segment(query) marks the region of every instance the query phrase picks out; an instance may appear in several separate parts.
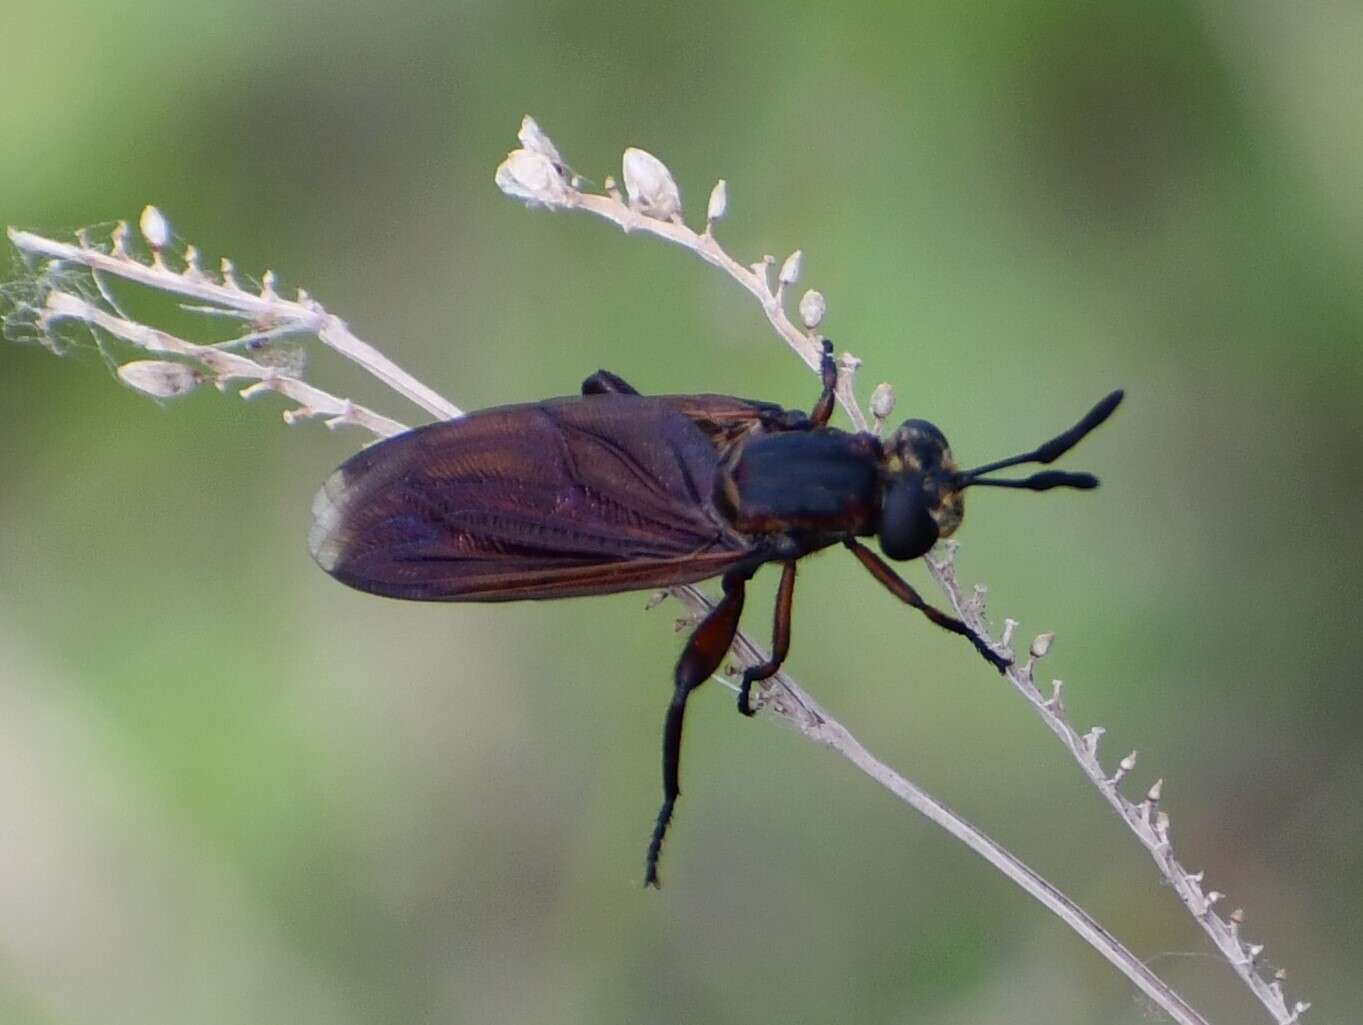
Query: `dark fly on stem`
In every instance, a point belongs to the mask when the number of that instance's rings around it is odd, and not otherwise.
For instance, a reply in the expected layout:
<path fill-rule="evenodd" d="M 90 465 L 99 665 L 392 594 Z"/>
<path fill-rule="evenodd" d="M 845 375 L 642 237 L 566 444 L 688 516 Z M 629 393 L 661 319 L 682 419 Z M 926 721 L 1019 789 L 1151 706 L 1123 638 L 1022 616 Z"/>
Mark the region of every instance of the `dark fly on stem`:
<path fill-rule="evenodd" d="M 828 427 L 838 377 L 830 343 L 824 342 L 821 394 L 809 415 L 768 403 L 722 395 L 644 396 L 609 371 L 587 378 L 579 396 L 488 409 L 391 437 L 355 455 L 329 478 L 316 498 L 309 544 L 314 558 L 331 576 L 361 591 L 410 600 L 491 602 L 558 598 L 680 586 L 720 576 L 723 596 L 690 636 L 677 663 L 663 731 L 663 800 L 647 851 L 645 885 L 658 886 L 658 858 L 677 797 L 683 720 L 688 695 L 718 670 L 738 628 L 747 581 L 767 562 L 781 565 L 771 656 L 742 672 L 738 711 L 751 716 L 751 686 L 774 675 L 787 656 L 797 560 L 822 549 L 841 544 L 891 593 L 939 626 L 965 637 L 992 666 L 1003 672 L 1009 660 L 960 620 L 934 607 L 859 539 L 877 535 L 883 555 L 898 562 L 919 558 L 960 526 L 967 487 L 1093 489 L 1099 482 L 1090 474 L 1045 470 L 1017 480 L 988 476 L 1021 463 L 1052 463 L 1108 418 L 1124 397 L 1111 392 L 1073 427 L 1030 452 L 968 470 L 958 469 L 943 433 L 925 420 L 907 420 L 888 439 Z"/>

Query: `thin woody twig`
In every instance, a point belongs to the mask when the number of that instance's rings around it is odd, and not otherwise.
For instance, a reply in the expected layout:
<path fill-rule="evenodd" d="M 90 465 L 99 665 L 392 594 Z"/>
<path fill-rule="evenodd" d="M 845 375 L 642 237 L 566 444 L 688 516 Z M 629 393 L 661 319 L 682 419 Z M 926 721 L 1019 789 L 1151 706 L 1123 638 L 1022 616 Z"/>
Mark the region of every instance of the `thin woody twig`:
<path fill-rule="evenodd" d="M 127 226 L 122 221 L 114 233 L 114 251 L 108 254 L 90 245 L 59 242 L 29 232 L 8 229 L 9 240 L 27 257 L 54 260 L 86 267 L 92 272 L 112 275 L 160 291 L 190 297 L 213 306 L 226 315 L 234 315 L 258 325 L 285 326 L 302 333 L 314 334 L 325 344 L 363 368 L 393 390 L 442 420 L 460 415 L 460 410 L 352 333 L 344 322 L 303 293 L 294 301 L 274 294 L 272 273 L 266 272 L 262 291 L 257 295 L 238 287 L 231 261 L 222 261 L 222 281 L 215 281 L 198 267 L 196 250 L 188 249 L 184 271 L 176 273 L 166 265 L 158 245 L 153 248 L 157 258 L 149 266 L 132 257 L 126 249 Z"/>
<path fill-rule="evenodd" d="M 769 286 L 770 256 L 747 268 L 726 253 L 714 236 L 714 226 L 727 210 L 727 184 L 721 180 L 711 194 L 704 232 L 695 233 L 682 222 L 680 192 L 665 165 L 654 156 L 632 149 L 625 152 L 626 197 L 621 195 L 608 178 L 605 196 L 583 192 L 556 149 L 532 118 L 526 117 L 518 136 L 523 148 L 513 151 L 497 169 L 496 182 L 503 191 L 530 204 L 556 209 L 584 210 L 611 221 L 627 232 L 643 230 L 688 249 L 726 273 L 758 298 L 777 332 L 813 370 L 819 369 L 813 330 L 822 319 L 826 305 L 820 292 L 807 292 L 799 311 L 810 332 L 803 335 L 783 314 L 781 290 L 799 277 L 800 252 L 793 254 L 783 266 L 775 292 Z M 1097 756 L 1100 726 L 1081 738 L 1066 721 L 1059 682 L 1049 699 L 1040 694 L 1032 679 L 1033 666 L 1049 650 L 1052 634 L 1036 638 L 1027 663 L 1012 666 L 1005 675 L 1064 742 L 1094 784 L 1151 853 L 1155 864 L 1200 925 L 1278 1025 L 1295 1025 L 1311 1005 L 1303 1000 L 1288 1006 L 1283 990 L 1281 970 L 1268 981 L 1257 971 L 1263 945 L 1246 943 L 1239 935 L 1237 913 L 1225 921 L 1211 907 L 1221 895 L 1201 890 L 1202 873 L 1189 873 L 1173 858 L 1168 835 L 1168 815 L 1158 808 L 1163 781 L 1153 786 L 1140 806 L 1130 803 L 1117 787 L 1134 766 L 1135 752 L 1123 759 L 1112 777 L 1106 776 Z M 981 637 L 991 637 L 983 613 L 984 588 L 977 588 L 973 601 L 964 599 L 957 584 L 952 560 L 957 547 L 949 541 L 927 560 L 932 575 L 959 614 Z M 872 419 L 878 431 L 894 404 L 893 391 L 883 384 L 871 398 Z M 867 419 L 858 406 L 849 384 L 839 385 L 838 400 L 858 429 L 867 430 Z M 1010 619 L 996 648 L 1010 650 L 1014 624 Z M 693 605 L 689 588 L 674 593 Z"/>
<path fill-rule="evenodd" d="M 757 299 L 776 332 L 811 368 L 817 368 L 825 300 L 818 292 L 806 292 L 798 304 L 803 331 L 785 314 L 785 292 L 799 280 L 801 259 L 798 251 L 784 261 L 772 288 L 773 259 L 768 256 L 748 267 L 726 254 L 712 231 L 727 208 L 727 187 L 722 181 L 711 194 L 704 232 L 694 232 L 680 220 L 680 195 L 665 166 L 639 149 L 626 152 L 624 197 L 609 179 L 604 196 L 584 193 L 544 133 L 527 117 L 520 134 L 522 145 L 497 170 L 497 184 L 506 192 L 534 205 L 590 211 L 629 232 L 644 231 L 689 249 L 736 280 Z M 217 279 L 199 269 L 194 247 L 186 249 L 183 271 L 172 271 L 162 253 L 169 233 L 152 207 L 139 224 L 154 256 L 147 265 L 127 253 L 127 225 L 116 228 L 112 254 L 81 240 L 77 246 L 10 229 L 10 239 L 27 257 L 54 260 L 199 300 L 211 311 L 249 321 L 257 338 L 295 332 L 312 333 L 399 393 L 441 419 L 459 415 L 458 408 L 399 368 L 302 292 L 296 302 L 279 298 L 268 272 L 259 295 L 239 288 L 232 265 L 225 261 Z M 1001 847 L 866 751 L 847 729 L 827 715 L 787 673 L 780 673 L 767 685 L 765 708 L 806 736 L 839 752 L 887 789 L 965 843 L 1070 925 L 1181 1025 L 1205 1025 L 1204 1019 L 1080 908 Z M 1280 974 L 1267 984 L 1255 969 L 1262 947 L 1244 944 L 1238 934 L 1242 911 L 1224 921 L 1210 909 L 1220 894 L 1200 891 L 1201 876 L 1185 873 L 1169 852 L 1167 816 L 1159 808 L 1158 783 L 1139 806 L 1127 801 L 1116 788 L 1135 762 L 1132 755 L 1108 778 L 1097 760 L 1099 728 L 1081 737 L 1065 721 L 1059 684 L 1048 699 L 1032 683 L 1032 668 L 1049 646 L 1049 638 L 1037 638 L 1029 662 L 1013 668 L 1007 676 L 1065 742 L 1088 775 L 1147 846 L 1161 871 L 1280 1025 L 1295 1023 L 1309 1006 L 1301 1001 L 1289 1010 L 1283 997 Z M 195 362 L 222 387 L 234 379 L 253 379 L 245 394 L 273 389 L 301 404 L 285 416 L 327 415 L 329 424 L 353 423 L 383 437 L 406 428 L 400 423 L 326 393 L 292 375 L 215 346 L 200 346 L 135 323 L 54 285 L 39 319 L 44 327 L 72 318 L 147 350 Z M 949 559 L 954 549 L 944 549 L 945 559 L 929 560 L 929 568 L 961 616 L 986 636 L 981 594 L 963 599 Z M 861 361 L 843 355 L 837 397 L 856 429 L 866 429 L 869 421 L 855 400 L 851 373 Z M 152 360 L 138 375 L 119 371 L 126 380 L 173 390 L 184 382 Z M 672 592 L 696 615 L 714 606 L 700 591 L 689 587 Z M 877 428 L 893 406 L 893 394 L 882 385 L 870 404 Z M 741 633 L 733 650 L 746 665 L 762 659 L 761 649 Z M 1011 620 L 1001 645 L 1011 642 Z"/>
<path fill-rule="evenodd" d="M 771 678 L 763 708 L 771 717 L 792 724 L 803 736 L 835 751 L 907 805 L 949 833 L 1061 919 L 1181 1025 L 1207 1025 L 1204 1017 L 1081 907 L 1002 846 L 868 751 L 850 730 L 827 713 L 784 669 Z M 766 659 L 766 652 L 741 632 L 735 640 L 734 650 L 743 665 L 755 665 Z M 693 587 L 675 589 L 674 593 L 696 616 L 704 615 L 714 604 Z"/>
<path fill-rule="evenodd" d="M 822 355 L 821 337 L 816 332 L 827 308 L 823 296 L 817 292 L 806 292 L 799 303 L 804 330 L 792 323 L 783 306 L 787 289 L 798 281 L 802 261 L 800 251 L 791 254 L 782 264 L 774 290 L 770 282 L 775 259 L 768 255 L 748 267 L 731 257 L 717 241 L 712 230 L 727 210 L 727 184 L 721 180 L 711 193 L 704 232 L 696 233 L 680 219 L 680 194 L 666 167 L 650 154 L 636 148 L 625 151 L 624 174 L 629 201 L 623 200 L 612 178 L 606 178 L 607 195 L 582 192 L 553 145 L 528 115 L 524 120 L 518 137 L 525 148 L 512 152 L 498 168 L 495 177 L 498 187 L 509 195 L 551 209 L 584 210 L 619 226 L 625 233 L 647 232 L 686 249 L 730 276 L 757 299 L 771 326 L 812 371 L 818 372 Z M 854 397 L 853 378 L 862 361 L 846 352 L 839 357 L 838 400 L 857 430 L 868 430 L 868 422 Z"/>
<path fill-rule="evenodd" d="M 52 330 L 62 320 L 77 320 L 152 353 L 174 355 L 192 360 L 213 377 L 218 387 L 224 390 L 237 380 L 253 381 L 239 393 L 248 400 L 269 391 L 278 393 L 300 404 L 283 415 L 290 424 L 310 417 L 326 417 L 326 426 L 356 425 L 381 438 L 405 432 L 406 426 L 347 399 L 338 398 L 295 377 L 237 354 L 186 341 L 164 331 L 139 324 L 107 312 L 72 293 L 55 290 L 49 294 L 38 324 L 44 330 Z M 185 393 L 192 386 L 173 369 L 184 364 L 154 364 L 149 361 L 137 361 L 120 366 L 120 376 L 138 390 L 162 398 Z"/>
<path fill-rule="evenodd" d="M 1171 820 L 1162 807 L 1164 780 L 1160 779 L 1150 786 L 1141 802 L 1134 803 L 1123 795 L 1119 785 L 1135 766 L 1138 754 L 1133 751 L 1122 758 L 1110 776 L 1098 758 L 1104 727 L 1096 726 L 1081 735 L 1066 718 L 1061 681 L 1053 681 L 1049 698 L 1037 687 L 1034 676 L 1037 665 L 1049 652 L 1054 635 L 1042 634 L 1031 643 L 1026 661 L 1014 663 L 1004 675 L 1068 749 L 1085 775 L 1148 851 L 1159 870 L 1196 921 L 1279 1025 L 1294 1025 L 1311 1005 L 1303 1001 L 1288 1005 L 1282 986 L 1285 974 L 1280 971 L 1267 980 L 1259 972 L 1263 946 L 1248 942 L 1238 933 L 1245 914 L 1237 910 L 1224 920 L 1213 907 L 1223 898 L 1217 891 L 1203 891 L 1204 872 L 1188 872 L 1173 855 L 1169 832 Z M 956 542 L 946 542 L 927 558 L 928 569 L 958 615 L 982 637 L 991 637 L 983 612 L 982 589 L 974 600 L 965 600 L 955 571 Z M 1009 636 L 1016 624 L 1009 619 Z"/>
<path fill-rule="evenodd" d="M 908 805 L 935 822 L 973 850 L 1073 928 L 1180 1025 L 1207 1025 L 1206 1021 L 1148 967 L 1072 901 L 994 841 L 867 751 L 847 728 L 828 715 L 789 674 L 782 672 L 769 681 L 765 718 L 792 723 L 802 735 L 836 751 Z M 382 436 L 404 429 L 402 424 L 374 413 L 357 414 L 357 407 L 242 356 L 215 346 L 196 345 L 107 311 L 66 290 L 51 287 L 36 322 L 40 331 L 50 332 L 64 320 L 75 320 L 155 354 L 175 355 L 196 361 L 223 386 L 236 379 L 254 379 L 247 392 L 266 384 L 312 410 L 342 406 L 349 410 L 350 420 Z M 82 244 L 65 250 L 63 260 L 76 265 L 101 270 L 154 285 L 166 271 L 163 261 L 142 271 L 132 271 L 137 262 L 125 257 L 110 266 L 104 253 Z M 704 615 L 714 603 L 699 590 L 687 586 L 673 592 L 695 614 Z M 761 648 L 741 632 L 734 642 L 734 655 L 747 664 L 762 660 Z M 278 298 L 253 301 L 248 304 L 258 322 L 280 323 L 269 305 Z M 57 245 L 25 235 L 26 251 L 47 251 Z"/>

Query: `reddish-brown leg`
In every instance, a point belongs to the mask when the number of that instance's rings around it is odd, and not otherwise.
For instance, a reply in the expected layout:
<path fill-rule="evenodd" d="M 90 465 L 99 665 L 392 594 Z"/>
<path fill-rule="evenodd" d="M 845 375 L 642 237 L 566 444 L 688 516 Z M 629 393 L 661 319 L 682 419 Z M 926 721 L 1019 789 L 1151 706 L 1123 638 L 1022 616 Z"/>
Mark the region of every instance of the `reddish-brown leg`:
<path fill-rule="evenodd" d="M 810 414 L 810 421 L 817 427 L 825 426 L 831 417 L 835 402 L 835 391 L 837 383 L 837 366 L 833 354 L 833 343 L 825 338 L 822 343 L 821 374 L 823 388 L 819 398 Z"/>
<path fill-rule="evenodd" d="M 919 610 L 937 625 L 969 639 L 981 655 L 1002 674 L 1012 662 L 993 650 L 986 641 L 958 619 L 926 603 L 914 588 L 901 578 L 886 562 L 873 552 L 854 540 L 848 540 L 843 543 L 852 551 L 867 570 L 893 594 L 907 604 Z"/>
<path fill-rule="evenodd" d="M 737 703 L 739 712 L 747 717 L 754 714 L 750 701 L 752 684 L 769 678 L 778 671 L 788 655 L 791 635 L 791 619 L 796 568 L 796 563 L 791 561 L 784 564 L 775 607 L 771 655 L 769 659 L 744 671 L 742 677 Z"/>
<path fill-rule="evenodd" d="M 690 693 L 717 671 L 736 634 L 744 602 L 746 582 L 757 568 L 742 566 L 729 571 L 722 579 L 724 595 L 689 638 L 676 666 L 674 694 L 665 718 L 663 737 L 663 782 L 664 798 L 647 852 L 645 886 L 659 887 L 657 866 L 665 834 L 679 795 L 679 762 L 685 706 Z"/>

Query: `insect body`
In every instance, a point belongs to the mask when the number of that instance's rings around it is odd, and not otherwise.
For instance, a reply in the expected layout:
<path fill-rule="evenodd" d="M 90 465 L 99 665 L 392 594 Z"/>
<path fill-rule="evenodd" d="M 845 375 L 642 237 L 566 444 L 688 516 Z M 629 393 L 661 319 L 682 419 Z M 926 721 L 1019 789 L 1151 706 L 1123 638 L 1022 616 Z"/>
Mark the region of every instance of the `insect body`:
<path fill-rule="evenodd" d="M 962 522 L 964 489 L 984 485 L 1044 490 L 1056 487 L 1094 488 L 1098 480 L 1089 474 L 1045 471 L 1017 481 L 984 475 L 1025 462 L 1051 463 L 1104 421 L 1122 400 L 1120 390 L 1108 395 L 1075 426 L 1031 452 L 967 471 L 958 470 L 943 434 L 926 421 L 908 420 L 887 439 L 829 428 L 837 369 L 825 342 L 822 393 L 809 415 L 772 404 L 719 395 L 642 396 L 617 376 L 601 370 L 583 383 L 582 396 L 493 408 L 389 438 L 355 455 L 330 477 L 317 496 L 308 546 L 322 568 L 348 586 L 384 596 L 429 601 L 502 601 L 555 598 L 675 586 L 721 577 L 723 597 L 691 634 L 676 665 L 663 736 L 663 799 L 647 854 L 645 884 L 656 886 L 658 858 L 677 797 L 682 726 L 688 694 L 717 671 L 737 632 L 747 581 L 767 562 L 781 565 L 771 657 L 743 672 L 737 707 L 751 716 L 751 685 L 775 674 L 787 656 L 797 559 L 826 547 L 842 544 L 893 594 L 940 626 L 964 636 L 1000 672 L 1009 661 L 959 620 L 931 606 L 860 538 L 877 536 L 884 555 L 899 561 L 921 557 Z"/>

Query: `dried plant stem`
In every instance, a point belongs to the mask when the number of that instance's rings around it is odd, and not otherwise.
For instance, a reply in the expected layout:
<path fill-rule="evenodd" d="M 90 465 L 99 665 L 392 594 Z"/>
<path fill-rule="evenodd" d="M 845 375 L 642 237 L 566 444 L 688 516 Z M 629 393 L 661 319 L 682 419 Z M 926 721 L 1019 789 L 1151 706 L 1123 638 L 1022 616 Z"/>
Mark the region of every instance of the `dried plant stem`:
<path fill-rule="evenodd" d="M 121 234 L 116 228 L 114 251 L 108 254 L 88 245 L 65 243 L 11 228 L 7 232 L 11 242 L 26 256 L 67 262 L 119 277 L 147 287 L 200 300 L 223 313 L 233 313 L 259 326 L 290 327 L 302 333 L 315 334 L 323 343 L 359 365 L 391 389 L 442 420 L 460 415 L 460 409 L 407 373 L 372 346 L 352 334 L 344 322 L 301 293 L 295 302 L 273 294 L 272 275 L 267 272 L 262 293 L 254 294 L 236 286 L 230 263 L 224 262 L 222 283 L 211 279 L 191 259 L 182 272 L 176 273 L 166 267 L 159 254 L 150 266 L 135 259 L 124 250 L 121 241 L 126 229 Z"/>
<path fill-rule="evenodd" d="M 329 428 L 347 424 L 361 427 L 380 437 L 392 436 L 407 430 L 404 425 L 347 399 L 338 398 L 297 378 L 243 356 L 214 347 L 191 343 L 163 331 L 130 321 L 103 310 L 76 295 L 55 290 L 49 293 L 40 324 L 46 331 L 62 320 L 77 320 L 152 353 L 181 356 L 193 361 L 213 377 L 219 388 L 224 389 L 240 379 L 254 381 L 240 392 L 247 400 L 271 390 L 297 402 L 299 406 L 284 413 L 286 421 L 292 423 L 308 417 L 323 416 Z"/>
<path fill-rule="evenodd" d="M 564 202 L 566 208 L 586 211 L 613 223 L 627 233 L 642 232 L 655 235 L 692 252 L 708 263 L 724 271 L 756 298 L 772 327 L 809 368 L 818 372 L 822 350 L 816 334 L 798 328 L 785 313 L 783 287 L 771 288 L 770 274 L 774 261 L 768 257 L 749 268 L 736 261 L 721 247 L 710 230 L 698 234 L 679 220 L 662 221 L 640 214 L 612 197 L 574 191 Z M 840 372 L 837 392 L 840 405 L 847 413 L 857 430 L 867 430 L 870 425 L 857 403 L 853 389 L 853 376 L 861 361 L 849 354 L 839 356 Z"/>
<path fill-rule="evenodd" d="M 1141 802 L 1135 804 L 1122 794 L 1120 785 L 1136 763 L 1136 751 L 1124 756 L 1110 776 L 1099 759 L 1100 741 L 1106 730 L 1095 726 L 1082 736 L 1066 719 L 1061 682 L 1053 680 L 1051 696 L 1045 696 L 1033 680 L 1036 665 L 1049 649 L 1051 635 L 1043 635 L 1032 644 L 1027 660 L 1009 667 L 1005 676 L 1067 748 L 1084 774 L 1145 847 L 1158 868 L 1192 916 L 1279 1025 L 1293 1025 L 1310 1006 L 1301 1002 L 1289 1007 L 1283 991 L 1281 976 L 1266 981 L 1256 969 L 1264 947 L 1248 942 L 1239 935 L 1245 913 L 1237 909 L 1224 919 L 1213 909 L 1223 895 L 1202 889 L 1203 872 L 1188 872 L 1173 855 L 1169 837 L 1169 815 L 1159 807 L 1163 794 L 1163 779 L 1155 781 Z M 958 615 L 982 637 L 991 637 L 983 612 L 982 591 L 976 600 L 965 600 L 954 567 L 955 543 L 949 542 L 927 557 L 928 569 Z M 1010 636 L 1016 624 L 1010 620 L 1005 630 Z"/>
<path fill-rule="evenodd" d="M 1018 858 L 932 796 L 869 752 L 849 729 L 829 715 L 786 671 L 779 671 L 769 682 L 762 711 L 793 726 L 804 736 L 837 752 L 889 792 L 964 844 L 1072 928 L 1078 934 L 1180 1025 L 1207 1024 L 1200 1014 L 1087 912 Z M 743 665 L 755 665 L 766 659 L 766 652 L 740 631 L 733 649 Z M 705 614 L 714 603 L 695 588 L 686 587 L 673 592 L 697 617 Z"/>
<path fill-rule="evenodd" d="M 783 671 L 768 681 L 763 718 L 790 723 L 804 736 L 835 751 L 905 803 L 947 831 L 1063 920 L 1181 1025 L 1208 1025 L 1203 1017 L 1088 914 L 1066 896 L 996 842 L 873 755 L 844 726 L 833 718 L 788 674 Z M 243 356 L 216 347 L 192 343 L 108 311 L 70 291 L 52 287 L 36 320 L 39 330 L 51 333 L 62 321 L 77 321 L 155 355 L 172 355 L 195 362 L 223 388 L 240 379 L 254 382 L 241 392 L 248 398 L 266 387 L 298 402 L 301 408 L 285 413 L 289 423 L 307 416 L 330 415 L 329 424 L 349 423 L 384 438 L 408 427 Z M 97 249 L 58 243 L 14 231 L 10 236 L 28 255 L 60 252 L 62 261 L 106 273 L 246 312 L 258 323 L 285 324 L 297 304 L 200 281 L 192 293 L 183 292 L 181 276 L 162 265 L 147 266 L 129 257 L 112 258 Z M 693 586 L 671 592 L 697 617 L 706 614 L 715 603 Z M 364 347 L 351 347 L 346 355 L 386 384 L 392 365 L 386 358 L 371 368 Z M 760 662 L 766 653 L 742 632 L 735 640 L 734 655 L 745 664 Z M 424 386 L 419 387 L 447 410 L 456 407 Z M 410 397 L 412 382 L 398 392 Z"/>
<path fill-rule="evenodd" d="M 721 181 L 712 194 L 705 230 L 698 234 L 682 224 L 680 194 L 665 165 L 647 153 L 649 173 L 629 182 L 630 158 L 641 151 L 626 150 L 626 196 L 621 196 L 608 179 L 605 196 L 581 192 L 578 177 L 569 173 L 556 148 L 528 116 L 518 134 L 523 148 L 512 152 L 498 169 L 496 183 L 511 196 L 553 209 L 584 210 L 615 223 L 627 232 L 643 230 L 686 248 L 725 272 L 761 301 L 771 323 L 810 368 L 818 371 L 812 329 L 822 317 L 825 303 L 818 292 L 811 332 L 805 336 L 783 315 L 781 291 L 798 273 L 799 253 L 787 260 L 775 293 L 768 286 L 771 257 L 747 268 L 724 252 L 712 230 L 727 206 L 727 186 Z M 1114 774 L 1108 777 L 1097 757 L 1101 727 L 1081 737 L 1065 719 L 1059 682 L 1051 699 L 1043 696 L 1032 681 L 1033 666 L 1048 651 L 1052 635 L 1043 635 L 1034 642 L 1028 662 L 1011 667 L 1006 676 L 1070 750 L 1089 779 L 1149 851 L 1157 867 L 1199 924 L 1278 1025 L 1294 1025 L 1311 1005 L 1301 1000 L 1289 1006 L 1283 991 L 1281 970 L 1268 981 L 1257 970 L 1264 947 L 1244 941 L 1238 933 L 1245 914 L 1238 909 L 1224 920 L 1211 907 L 1222 895 L 1201 890 L 1202 873 L 1188 873 L 1171 854 L 1168 814 L 1158 808 L 1163 782 L 1157 782 L 1138 806 L 1125 798 L 1117 787 L 1136 762 L 1134 752 L 1122 760 Z M 975 600 L 964 600 L 954 573 L 955 543 L 947 542 L 926 560 L 933 576 L 957 612 L 980 636 L 990 638 L 983 607 L 984 588 L 977 588 Z M 858 429 L 866 430 L 867 420 L 849 387 L 838 387 L 838 401 Z M 994 646 L 1011 654 L 1012 622 Z M 873 419 L 878 426 L 887 414 L 873 407 Z M 659 197 L 665 198 L 666 218 L 658 217 Z M 785 269 L 795 265 L 789 280 Z"/>
<path fill-rule="evenodd" d="M 732 258 L 717 242 L 712 230 L 728 202 L 722 182 L 712 195 L 705 230 L 695 233 L 680 220 L 680 196 L 664 165 L 638 150 L 626 153 L 627 202 L 608 180 L 606 196 L 581 192 L 551 144 L 529 118 L 520 133 L 523 145 L 498 169 L 497 180 L 505 192 L 539 206 L 589 211 L 629 232 L 645 231 L 689 250 L 730 276 L 755 297 L 778 335 L 812 368 L 818 367 L 824 298 L 811 292 L 800 302 L 803 331 L 784 313 L 785 290 L 799 278 L 800 256 L 795 252 L 781 266 L 776 287 L 770 286 L 774 260 L 768 256 L 749 267 Z M 270 273 L 258 295 L 240 288 L 227 262 L 217 280 L 199 270 L 192 248 L 181 271 L 170 270 L 156 246 L 149 265 L 129 255 L 123 245 L 126 226 L 119 225 L 111 253 L 81 241 L 73 245 L 10 229 L 10 239 L 29 259 L 49 259 L 208 303 L 208 310 L 248 321 L 260 337 L 285 332 L 309 332 L 400 394 L 440 419 L 461 415 L 458 408 L 349 332 L 344 323 L 301 292 L 295 302 L 275 295 Z M 763 707 L 770 717 L 791 723 L 805 736 L 836 751 L 893 794 L 952 834 L 1067 923 L 1180 1025 L 1205 1025 L 1205 1019 L 1090 916 L 1017 858 L 871 754 L 783 671 L 767 682 Z M 1099 728 L 1082 737 L 1065 721 L 1058 683 L 1051 698 L 1042 697 L 1032 679 L 1034 665 L 1049 646 L 1048 635 L 1033 643 L 1031 660 L 1008 671 L 1008 678 L 1064 742 L 1089 777 L 1147 847 L 1162 873 L 1279 1025 L 1296 1023 L 1309 1004 L 1286 1005 L 1279 977 L 1265 983 L 1254 967 L 1263 947 L 1245 944 L 1238 935 L 1242 912 L 1223 920 L 1211 910 L 1219 894 L 1200 890 L 1201 875 L 1186 873 L 1169 852 L 1167 815 L 1158 810 L 1159 784 L 1139 806 L 1127 801 L 1116 788 L 1135 762 L 1130 755 L 1110 778 L 1097 759 Z M 152 352 L 192 361 L 222 387 L 236 379 L 252 380 L 243 396 L 274 390 L 300 404 L 284 415 L 291 422 L 306 416 L 326 416 L 328 425 L 353 424 L 383 438 L 406 428 L 403 424 L 314 387 L 298 377 L 218 347 L 197 345 L 119 316 L 60 286 L 61 275 L 51 273 L 45 303 L 36 318 L 42 331 L 64 320 L 76 320 Z M 972 600 L 963 598 L 953 572 L 954 547 L 946 546 L 929 559 L 929 568 L 960 616 L 987 637 L 981 588 Z M 855 400 L 851 375 L 861 361 L 843 356 L 838 401 L 857 429 L 868 429 L 868 419 Z M 688 586 L 671 592 L 695 615 L 704 615 L 714 604 L 701 591 Z M 733 650 L 744 665 L 763 660 L 763 650 L 740 632 Z M 1010 648 L 1011 620 L 998 646 Z M 873 420 L 883 422 L 887 409 L 877 407 Z"/>

